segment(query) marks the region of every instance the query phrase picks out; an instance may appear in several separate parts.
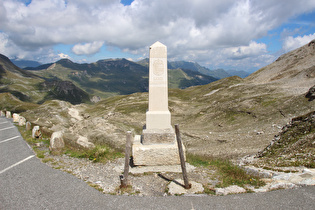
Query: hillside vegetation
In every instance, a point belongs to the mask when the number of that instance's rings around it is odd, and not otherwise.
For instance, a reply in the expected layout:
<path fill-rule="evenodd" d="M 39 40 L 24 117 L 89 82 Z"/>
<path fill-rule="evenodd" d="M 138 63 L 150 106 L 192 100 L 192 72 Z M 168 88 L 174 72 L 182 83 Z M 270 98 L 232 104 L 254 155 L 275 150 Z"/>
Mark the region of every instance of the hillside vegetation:
<path fill-rule="evenodd" d="M 314 44 L 310 43 L 297 50 L 287 53 L 273 63 L 244 79 L 236 76 L 222 79 L 209 84 L 189 87 L 185 89 L 169 89 L 169 106 L 172 116 L 172 124 L 179 124 L 183 140 L 188 153 L 192 154 L 219 157 L 237 158 L 262 151 L 291 119 L 314 111 L 315 100 L 310 100 L 304 96 L 315 83 L 314 67 L 315 63 L 314 57 L 315 49 Z M 88 141 L 98 144 L 106 144 L 119 149 L 124 149 L 126 131 L 131 130 L 135 134 L 141 134 L 145 121 L 145 115 L 148 105 L 148 92 L 139 92 L 128 95 L 119 95 L 107 98 L 95 104 L 84 104 L 74 105 L 61 101 L 48 101 L 36 108 L 22 113 L 29 120 L 43 126 L 50 132 L 64 130 L 68 142 L 75 142 L 81 136 L 87 137 Z M 133 64 L 123 61 L 129 70 Z M 40 71 L 42 75 L 49 73 L 50 69 Z M 113 64 L 103 61 L 108 65 Z M 174 77 L 171 72 L 169 77 Z M 56 64 L 54 68 L 60 67 Z M 310 154 L 314 155 L 312 149 Z M 74 111 L 79 114 L 74 115 Z"/>

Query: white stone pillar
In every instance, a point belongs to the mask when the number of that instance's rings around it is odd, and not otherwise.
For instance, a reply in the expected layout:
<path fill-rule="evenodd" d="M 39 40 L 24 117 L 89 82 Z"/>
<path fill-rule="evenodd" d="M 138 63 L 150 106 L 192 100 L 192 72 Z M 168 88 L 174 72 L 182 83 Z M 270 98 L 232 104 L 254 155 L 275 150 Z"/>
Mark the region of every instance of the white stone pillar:
<path fill-rule="evenodd" d="M 150 48 L 149 74 L 149 105 L 148 110 L 146 114 L 146 130 L 154 130 L 158 129 L 162 130 L 167 129 L 171 129 L 171 115 L 168 109 L 168 84 L 167 61 L 167 47 L 159 42 L 155 42 Z"/>
<path fill-rule="evenodd" d="M 132 153 L 134 165 L 154 166 L 161 165 L 176 165 L 180 164 L 178 149 L 176 141 L 176 136 L 174 130 L 171 125 L 171 114 L 168 108 L 168 83 L 167 60 L 167 47 L 159 42 L 155 42 L 150 48 L 149 75 L 149 105 L 148 110 L 146 113 L 146 126 L 141 135 L 137 135 L 135 136 L 132 148 Z"/>

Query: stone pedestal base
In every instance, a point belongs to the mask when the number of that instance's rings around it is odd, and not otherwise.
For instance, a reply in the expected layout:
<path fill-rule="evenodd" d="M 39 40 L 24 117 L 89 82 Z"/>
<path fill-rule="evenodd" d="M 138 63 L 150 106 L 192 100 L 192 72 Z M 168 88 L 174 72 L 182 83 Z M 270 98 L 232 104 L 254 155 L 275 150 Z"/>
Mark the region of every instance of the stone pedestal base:
<path fill-rule="evenodd" d="M 168 129 L 152 129 L 148 130 L 148 129 L 143 130 L 143 134 L 142 136 L 141 143 L 145 145 L 154 144 L 172 144 L 176 143 L 176 137 L 175 133 L 172 128 Z"/>
<path fill-rule="evenodd" d="M 180 161 L 177 143 L 174 139 L 174 142 L 170 144 L 152 144 L 146 145 L 141 143 L 141 135 L 136 135 L 134 139 L 133 145 L 132 148 L 132 153 L 134 165 L 145 165 L 149 166 L 166 165 L 176 165 L 180 164 Z"/>

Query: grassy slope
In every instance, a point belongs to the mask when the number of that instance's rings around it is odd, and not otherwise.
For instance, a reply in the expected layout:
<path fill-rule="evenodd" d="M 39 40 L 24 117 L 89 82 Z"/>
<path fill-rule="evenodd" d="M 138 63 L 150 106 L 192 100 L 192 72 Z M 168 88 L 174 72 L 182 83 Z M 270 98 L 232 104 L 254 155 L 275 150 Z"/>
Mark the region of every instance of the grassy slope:
<path fill-rule="evenodd" d="M 267 146 L 279 129 L 289 121 L 291 117 L 298 116 L 312 110 L 314 106 L 314 102 L 309 102 L 303 95 L 293 96 L 266 85 L 255 85 L 243 83 L 243 79 L 236 77 L 230 77 L 212 83 L 207 85 L 192 87 L 183 90 L 177 89 L 169 89 L 169 107 L 172 114 L 172 124 L 180 124 L 181 131 L 183 134 L 183 139 L 188 151 L 192 153 L 217 156 L 226 156 L 227 154 L 234 157 L 249 154 L 253 154 Z M 116 132 L 123 136 L 125 131 L 132 130 L 137 134 L 141 134 L 143 125 L 145 124 L 145 113 L 147 109 L 147 93 L 138 93 L 130 95 L 109 98 L 87 108 L 85 111 L 93 117 L 102 116 L 106 118 L 107 122 L 119 128 Z M 124 139 L 115 139 L 115 144 L 123 147 Z"/>

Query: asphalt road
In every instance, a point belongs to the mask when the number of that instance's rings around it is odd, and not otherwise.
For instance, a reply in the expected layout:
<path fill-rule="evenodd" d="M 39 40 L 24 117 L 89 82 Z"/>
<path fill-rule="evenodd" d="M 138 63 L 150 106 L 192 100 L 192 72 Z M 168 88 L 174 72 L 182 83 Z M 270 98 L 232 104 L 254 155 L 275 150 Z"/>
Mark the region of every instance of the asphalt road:
<path fill-rule="evenodd" d="M 223 196 L 177 196 L 155 197 L 121 196 L 107 195 L 100 192 L 89 186 L 84 182 L 71 175 L 61 171 L 51 168 L 37 159 L 32 151 L 23 139 L 17 129 L 10 120 L 0 117 L 0 210 L 11 209 L 315 209 L 315 186 L 303 187 L 287 190 L 281 190 L 265 193 L 253 193 Z"/>

